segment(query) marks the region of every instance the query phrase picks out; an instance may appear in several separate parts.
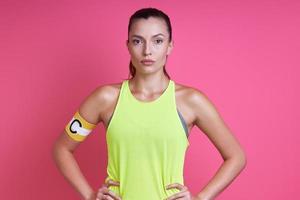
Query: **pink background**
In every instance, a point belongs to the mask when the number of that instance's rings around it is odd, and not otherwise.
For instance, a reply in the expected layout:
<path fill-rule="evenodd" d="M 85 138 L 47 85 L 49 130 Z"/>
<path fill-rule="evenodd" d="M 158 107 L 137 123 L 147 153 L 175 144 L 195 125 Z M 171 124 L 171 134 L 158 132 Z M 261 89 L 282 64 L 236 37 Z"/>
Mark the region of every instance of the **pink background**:
<path fill-rule="evenodd" d="M 171 17 L 175 46 L 167 64 L 167 70 L 173 80 L 197 88 L 205 93 L 214 103 L 223 117 L 246 151 L 248 162 L 247 166 L 237 179 L 216 198 L 221 200 L 266 200 L 299 199 L 299 156 L 300 132 L 299 123 L 299 87 L 299 64 L 300 6 L 299 1 L 273 1 L 269 0 L 255 1 L 172 1 L 121 1 L 79 1 L 2 1 L 0 9 L 0 68 L 1 80 L 0 173 L 0 189 L 1 199 L 50 199 L 79 199 L 79 195 L 66 181 L 54 165 L 51 155 L 51 147 L 84 98 L 97 86 L 108 83 L 119 82 L 128 75 L 129 55 L 125 45 L 129 17 L 136 10 L 143 7 L 153 6 L 163 10 Z M 222 162 L 222 158 L 210 140 L 195 126 L 189 138 L 191 145 L 187 151 L 185 167 L 185 183 L 193 194 L 199 192 L 216 171 Z M 94 189 L 102 185 L 106 172 L 106 148 L 104 127 L 100 123 L 90 136 L 78 148 L 74 154 L 84 174 Z"/>

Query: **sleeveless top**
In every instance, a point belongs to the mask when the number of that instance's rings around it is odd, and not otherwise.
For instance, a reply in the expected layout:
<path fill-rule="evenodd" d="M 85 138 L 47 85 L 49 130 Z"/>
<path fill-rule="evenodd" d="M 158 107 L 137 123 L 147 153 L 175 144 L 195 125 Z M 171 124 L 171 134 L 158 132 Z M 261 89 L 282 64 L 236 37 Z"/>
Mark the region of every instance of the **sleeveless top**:
<path fill-rule="evenodd" d="M 170 78 L 168 86 L 162 94 L 155 100 L 148 102 L 138 100 L 130 91 L 128 79 L 124 79 L 122 83 L 116 106 L 106 131 L 106 138 L 108 154 L 107 173 L 106 181 L 109 179 L 120 182 L 120 186 L 111 186 L 108 188 L 123 199 L 121 200 L 162 200 L 180 191 L 176 188 L 166 189 L 166 186 L 172 183 L 179 183 L 184 185 L 183 171 L 186 148 L 190 145 L 184 128 L 182 125 L 180 117 L 177 112 L 175 97 L 175 83 Z"/>

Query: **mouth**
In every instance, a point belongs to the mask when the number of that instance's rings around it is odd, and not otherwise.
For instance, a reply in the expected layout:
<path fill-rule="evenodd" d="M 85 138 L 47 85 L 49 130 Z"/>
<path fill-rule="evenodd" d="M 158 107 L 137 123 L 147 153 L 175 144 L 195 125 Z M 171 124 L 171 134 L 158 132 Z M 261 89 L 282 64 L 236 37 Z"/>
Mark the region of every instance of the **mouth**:
<path fill-rule="evenodd" d="M 148 65 L 146 66 L 151 65 L 156 61 L 150 59 L 144 59 L 140 62 L 144 65 Z"/>

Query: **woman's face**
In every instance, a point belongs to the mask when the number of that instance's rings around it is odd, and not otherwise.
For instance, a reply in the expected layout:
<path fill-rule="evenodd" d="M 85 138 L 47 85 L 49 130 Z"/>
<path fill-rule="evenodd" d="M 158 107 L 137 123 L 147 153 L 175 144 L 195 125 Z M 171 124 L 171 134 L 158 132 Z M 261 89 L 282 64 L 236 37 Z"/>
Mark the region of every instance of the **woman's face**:
<path fill-rule="evenodd" d="M 169 55 L 172 49 L 173 45 L 172 41 L 169 43 L 169 35 L 165 21 L 163 19 L 154 17 L 150 17 L 147 19 L 139 19 L 134 21 L 129 32 L 129 37 L 127 42 L 127 46 L 130 54 L 132 63 L 135 67 L 137 72 L 145 73 L 154 72 L 161 70 L 163 70 L 163 66 L 165 65 L 167 55 Z M 155 62 L 143 62 L 144 59 L 149 59 Z"/>

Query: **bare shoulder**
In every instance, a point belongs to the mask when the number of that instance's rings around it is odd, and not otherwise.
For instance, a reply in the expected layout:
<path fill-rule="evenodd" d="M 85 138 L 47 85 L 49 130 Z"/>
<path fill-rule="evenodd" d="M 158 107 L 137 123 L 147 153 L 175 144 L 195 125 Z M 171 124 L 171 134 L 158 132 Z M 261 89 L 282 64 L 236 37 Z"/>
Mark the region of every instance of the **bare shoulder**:
<path fill-rule="evenodd" d="M 191 120 L 193 124 L 199 125 L 199 120 L 203 120 L 200 118 L 204 118 L 208 116 L 206 115 L 213 114 L 217 115 L 216 108 L 213 103 L 203 91 L 195 87 L 191 86 L 183 85 L 185 84 L 176 83 L 176 97 L 178 100 L 179 106 L 183 107 L 184 109 L 189 111 L 189 113 Z"/>
<path fill-rule="evenodd" d="M 118 96 L 121 86 L 121 83 L 112 83 L 108 84 L 104 84 L 97 87 L 96 87 L 92 93 L 95 96 L 96 100 L 101 101 L 101 103 L 108 103 L 106 102 L 112 100 L 117 96 Z"/>
<path fill-rule="evenodd" d="M 177 95 L 183 99 L 184 99 L 184 101 L 190 104 L 196 104 L 203 103 L 205 100 L 206 102 L 208 98 L 203 91 L 197 88 L 192 86 L 188 86 L 180 83 L 176 83 L 176 95 Z"/>
<path fill-rule="evenodd" d="M 120 91 L 121 83 L 112 83 L 108 84 L 104 84 L 96 87 L 84 100 L 81 104 L 79 110 L 80 114 L 89 122 L 95 124 L 96 124 L 103 120 L 102 116 L 111 106 L 116 100 Z"/>

